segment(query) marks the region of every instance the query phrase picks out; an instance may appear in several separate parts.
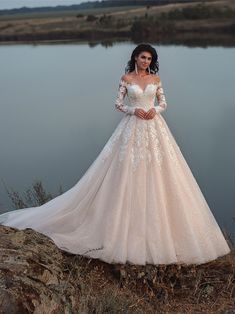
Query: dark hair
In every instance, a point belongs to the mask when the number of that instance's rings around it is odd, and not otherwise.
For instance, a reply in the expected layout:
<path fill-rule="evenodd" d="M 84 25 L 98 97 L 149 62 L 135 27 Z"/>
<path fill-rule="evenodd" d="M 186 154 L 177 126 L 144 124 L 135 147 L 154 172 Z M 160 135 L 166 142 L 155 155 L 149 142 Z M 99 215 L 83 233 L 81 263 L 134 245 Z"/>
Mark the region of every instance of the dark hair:
<path fill-rule="evenodd" d="M 159 68 L 158 55 L 156 51 L 152 46 L 148 44 L 142 43 L 143 44 L 139 44 L 133 51 L 131 55 L 131 59 L 128 62 L 126 67 L 125 68 L 125 73 L 134 71 L 135 69 L 135 57 L 139 55 L 142 52 L 146 51 L 152 54 L 152 59 L 150 65 L 150 72 L 155 74 L 155 73 L 159 71 Z"/>

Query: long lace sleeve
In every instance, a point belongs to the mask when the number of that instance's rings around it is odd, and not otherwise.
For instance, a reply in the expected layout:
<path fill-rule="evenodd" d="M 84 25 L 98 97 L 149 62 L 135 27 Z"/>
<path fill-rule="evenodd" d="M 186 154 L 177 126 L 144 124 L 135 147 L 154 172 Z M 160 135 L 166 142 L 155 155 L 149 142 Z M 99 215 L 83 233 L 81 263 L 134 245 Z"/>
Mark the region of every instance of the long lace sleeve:
<path fill-rule="evenodd" d="M 158 105 L 156 106 L 155 107 L 156 112 L 159 113 L 160 113 L 166 110 L 167 106 L 167 102 L 166 101 L 164 92 L 161 81 L 159 81 L 156 93 L 157 101 L 158 101 Z"/>
<path fill-rule="evenodd" d="M 119 86 L 116 100 L 115 101 L 115 108 L 118 110 L 123 112 L 127 114 L 134 115 L 135 108 L 130 108 L 132 107 L 128 106 L 124 103 L 124 99 L 127 93 L 126 81 L 125 83 L 125 81 L 121 79 L 119 83 Z"/>

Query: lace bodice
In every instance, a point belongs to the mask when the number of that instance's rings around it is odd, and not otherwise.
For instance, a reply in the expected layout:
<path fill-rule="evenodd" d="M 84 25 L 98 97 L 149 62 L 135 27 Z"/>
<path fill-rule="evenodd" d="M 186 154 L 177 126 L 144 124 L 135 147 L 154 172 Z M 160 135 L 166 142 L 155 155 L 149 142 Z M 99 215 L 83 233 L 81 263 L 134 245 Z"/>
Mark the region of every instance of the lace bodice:
<path fill-rule="evenodd" d="M 121 79 L 119 83 L 118 93 L 116 98 L 115 105 L 116 109 L 123 112 L 127 114 L 133 115 L 136 108 L 141 108 L 147 111 L 151 108 L 154 107 L 157 113 L 164 112 L 162 111 L 166 110 L 167 105 L 161 81 L 157 83 L 148 83 L 143 90 L 138 84 L 134 83 L 127 83 L 125 80 Z M 124 102 L 124 99 L 127 94 L 130 105 L 126 105 Z M 155 100 L 157 97 L 158 104 L 159 105 L 155 106 Z"/>

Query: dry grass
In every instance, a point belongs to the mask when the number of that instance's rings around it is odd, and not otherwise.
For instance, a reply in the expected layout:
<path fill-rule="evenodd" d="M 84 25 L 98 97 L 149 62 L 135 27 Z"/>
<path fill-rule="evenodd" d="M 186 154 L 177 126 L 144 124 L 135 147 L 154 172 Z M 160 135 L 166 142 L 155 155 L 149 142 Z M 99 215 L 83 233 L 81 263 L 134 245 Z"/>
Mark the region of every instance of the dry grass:
<path fill-rule="evenodd" d="M 70 257 L 69 268 L 72 276 L 77 277 L 81 287 L 81 313 L 182 313 L 186 312 L 191 313 L 233 313 L 235 310 L 235 254 L 233 250 L 231 254 L 221 257 L 214 261 L 200 265 L 161 265 L 157 266 L 151 265 L 141 266 L 128 264 L 124 265 L 107 264 L 95 259 L 88 259 L 80 256 Z"/>
<path fill-rule="evenodd" d="M 58 195 L 62 194 L 63 190 L 61 184 L 59 187 L 59 191 L 57 195 L 52 195 L 51 193 L 47 192 L 41 180 L 34 180 L 36 181 L 32 183 L 32 186 L 28 188 L 25 192 L 20 194 L 20 193 L 16 191 L 12 188 L 7 187 L 7 185 L 3 180 L 3 184 L 6 191 L 15 209 L 18 209 L 30 207 L 39 206 L 49 201 Z"/>

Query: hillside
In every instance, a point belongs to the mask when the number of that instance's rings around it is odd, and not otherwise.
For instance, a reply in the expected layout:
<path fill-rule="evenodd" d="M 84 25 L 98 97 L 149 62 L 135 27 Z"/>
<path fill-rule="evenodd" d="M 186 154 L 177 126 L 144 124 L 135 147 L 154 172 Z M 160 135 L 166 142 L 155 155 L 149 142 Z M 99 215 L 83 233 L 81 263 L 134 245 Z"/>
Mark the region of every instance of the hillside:
<path fill-rule="evenodd" d="M 32 13 L 53 12 L 58 12 L 76 10 L 82 10 L 97 9 L 101 8 L 102 9 L 116 7 L 142 6 L 151 5 L 151 6 L 165 4 L 175 3 L 180 2 L 185 3 L 197 1 L 198 0 L 103 0 L 101 1 L 84 1 L 80 4 L 66 5 L 59 5 L 51 7 L 50 6 L 36 7 L 23 7 L 19 8 L 9 9 L 0 10 L 0 16 L 7 15 L 5 14 L 12 15 L 26 13 Z"/>
<path fill-rule="evenodd" d="M 0 43 L 15 42 L 21 42 L 76 41 L 115 41 L 120 40 L 147 41 L 163 43 L 176 43 L 192 45 L 205 45 L 209 44 L 214 45 L 220 45 L 235 46 L 235 2 L 230 0 L 219 0 L 215 1 L 181 3 L 181 2 L 154 6 L 150 5 L 144 6 L 128 6 L 99 8 L 86 10 L 55 11 L 53 12 L 18 14 L 1 16 L 0 21 Z"/>

